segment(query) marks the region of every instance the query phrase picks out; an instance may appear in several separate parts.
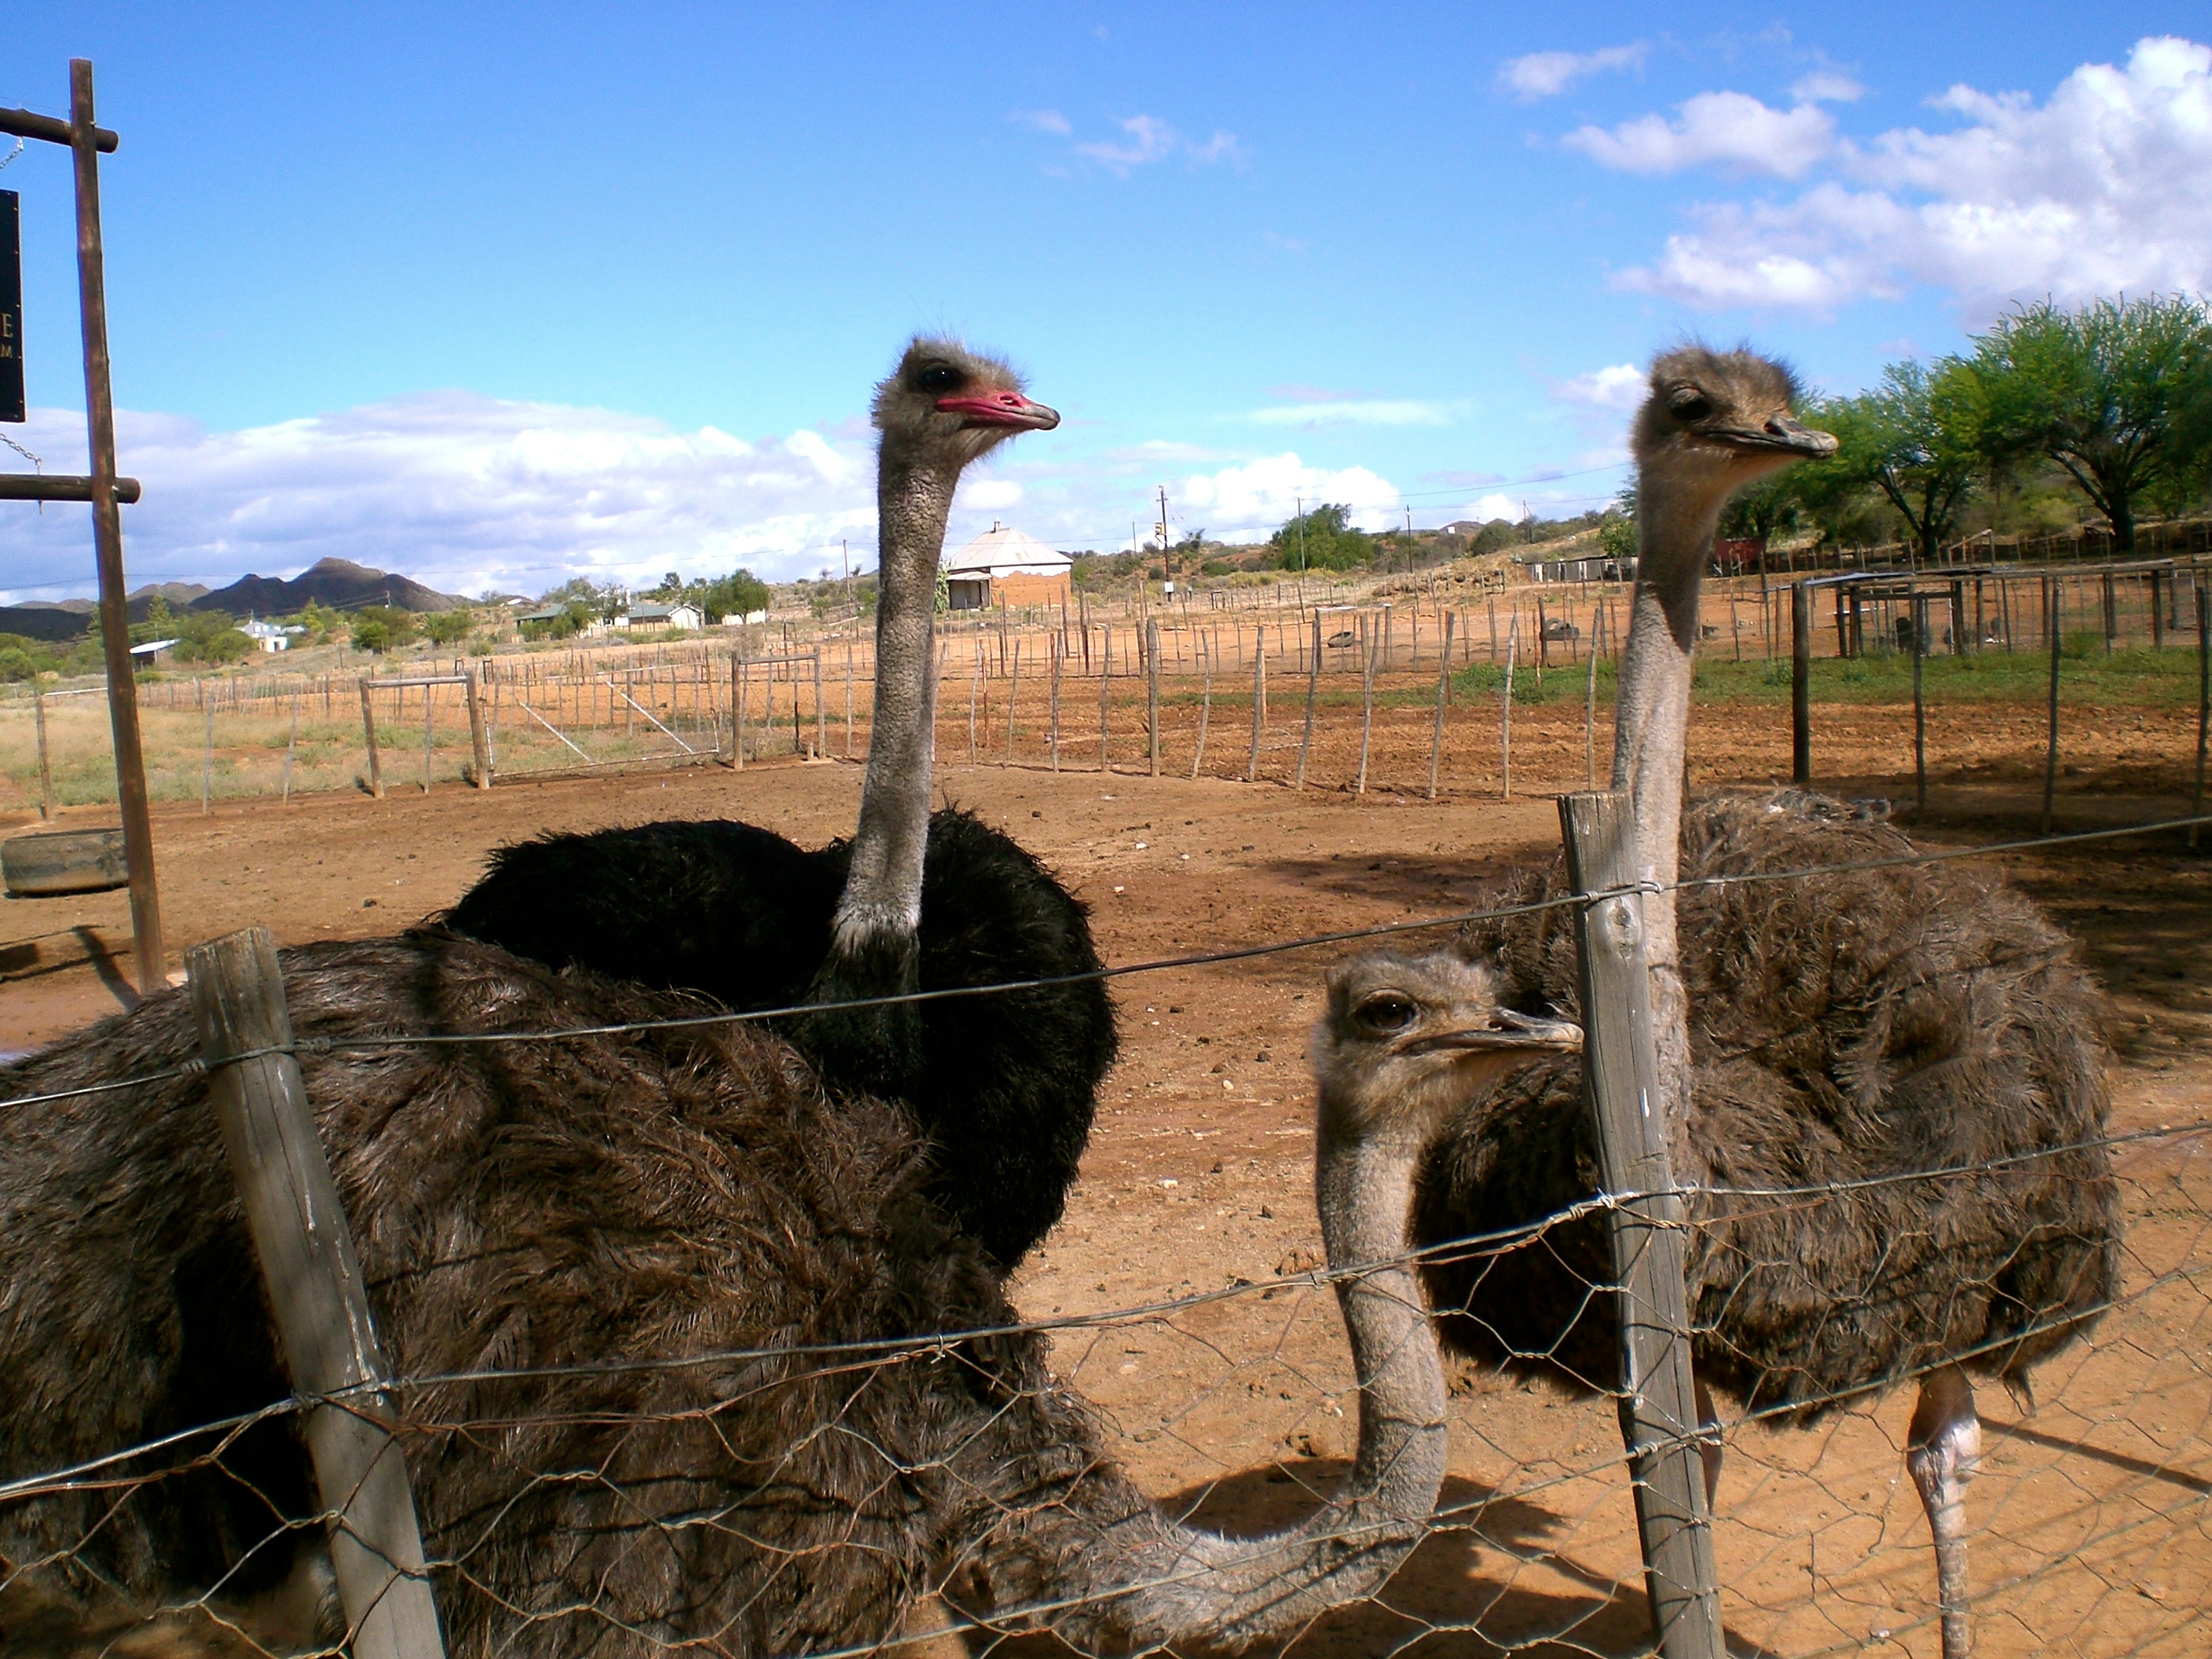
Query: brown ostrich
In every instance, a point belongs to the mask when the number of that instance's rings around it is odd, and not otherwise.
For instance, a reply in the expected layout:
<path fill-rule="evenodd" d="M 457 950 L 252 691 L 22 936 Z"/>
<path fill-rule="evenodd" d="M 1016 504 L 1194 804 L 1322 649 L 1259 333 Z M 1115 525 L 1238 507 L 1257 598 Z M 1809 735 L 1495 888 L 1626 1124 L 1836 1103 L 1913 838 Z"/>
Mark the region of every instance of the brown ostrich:
<path fill-rule="evenodd" d="M 1729 883 L 1725 878 L 1910 856 L 1900 831 L 1816 797 L 1792 794 L 1680 805 L 1698 584 L 1722 504 L 1743 481 L 1833 441 L 1796 425 L 1787 373 L 1757 356 L 1688 349 L 1660 357 L 1635 432 L 1644 545 L 1632 632 L 1623 667 L 1613 786 L 1635 791 L 1640 863 L 1655 880 L 1684 886 L 1645 902 L 1673 1165 L 1695 1221 L 1687 1267 L 1698 1376 L 1755 1410 L 1805 1421 L 1911 1378 L 1920 1385 L 1906 1459 L 1935 1535 L 1946 1659 L 1968 1651 L 1963 1496 L 1980 1441 L 1968 1372 L 1997 1377 L 2024 1393 L 2030 1368 L 2088 1329 L 2118 1287 L 2118 1200 L 2106 1156 L 2102 1000 L 2062 933 L 2002 880 L 1952 864 L 1837 870 L 1812 878 Z M 1415 1232 L 1427 1244 L 1523 1226 L 1588 1199 L 1600 1184 L 1577 1066 L 1549 1060 L 1528 1066 L 1462 1113 L 1424 1168 Z M 1619 1365 L 1611 1301 L 1590 1292 L 1613 1277 L 1601 1222 L 1593 1218 L 1555 1224 L 1522 1247 L 1436 1261 L 1425 1274 L 1451 1346 L 1595 1389 L 1615 1388 Z M 1506 1002 L 1532 1012 L 1576 1007 L 1574 946 L 1564 913 L 1551 910 L 1468 928 L 1459 948 L 1498 965 Z M 1504 903 L 1565 892 L 1557 867 L 1498 890 Z M 1762 1191 L 1832 1188 L 1808 1201 L 1777 1203 Z"/>

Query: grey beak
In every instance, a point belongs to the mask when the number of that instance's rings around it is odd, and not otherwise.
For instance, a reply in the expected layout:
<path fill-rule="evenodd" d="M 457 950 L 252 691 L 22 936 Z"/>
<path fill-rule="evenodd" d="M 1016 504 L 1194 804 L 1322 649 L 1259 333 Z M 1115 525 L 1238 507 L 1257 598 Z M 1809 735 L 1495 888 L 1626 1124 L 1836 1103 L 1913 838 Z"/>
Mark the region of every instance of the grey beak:
<path fill-rule="evenodd" d="M 1527 1016 L 1508 1008 L 1494 1009 L 1486 1025 L 1423 1036 L 1407 1044 L 1400 1051 L 1410 1054 L 1443 1050 L 1486 1051 L 1579 1052 L 1583 1043 L 1583 1028 L 1571 1022 Z"/>
<path fill-rule="evenodd" d="M 1822 459 L 1836 453 L 1839 442 L 1833 434 L 1808 428 L 1789 415 L 1770 416 L 1761 432 L 1737 431 L 1728 435 L 1742 447 L 1779 451 L 1806 459 Z"/>

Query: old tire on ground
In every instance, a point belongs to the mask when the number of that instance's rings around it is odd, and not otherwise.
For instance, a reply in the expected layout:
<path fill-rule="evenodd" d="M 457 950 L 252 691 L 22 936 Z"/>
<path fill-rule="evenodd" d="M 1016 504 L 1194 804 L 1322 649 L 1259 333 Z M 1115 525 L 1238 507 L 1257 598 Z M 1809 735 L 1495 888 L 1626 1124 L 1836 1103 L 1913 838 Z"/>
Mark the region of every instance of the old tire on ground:
<path fill-rule="evenodd" d="M 8 895 L 24 897 L 53 896 L 106 890 L 127 885 L 128 877 L 121 830 L 110 828 L 78 830 L 21 836 L 0 843 L 0 871 Z"/>

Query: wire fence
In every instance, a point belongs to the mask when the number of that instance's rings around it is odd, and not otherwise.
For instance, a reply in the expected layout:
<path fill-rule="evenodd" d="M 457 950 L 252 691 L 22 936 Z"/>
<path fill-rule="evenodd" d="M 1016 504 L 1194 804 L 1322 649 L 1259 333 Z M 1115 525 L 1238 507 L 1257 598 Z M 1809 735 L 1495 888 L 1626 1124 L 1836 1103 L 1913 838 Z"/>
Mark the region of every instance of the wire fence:
<path fill-rule="evenodd" d="M 393 1369 L 372 1386 L 297 1392 L 253 1411 L 147 1422 L 136 1443 L 0 1469 L 0 1625 L 12 1651 L 72 1653 L 159 1638 L 205 1654 L 335 1650 L 328 1611 L 316 1622 L 320 1540 L 359 1494 L 313 1495 L 301 1450 L 307 1418 L 330 1406 L 396 1436 L 415 1478 L 428 1581 L 456 1652 L 870 1654 L 957 1638 L 970 1652 L 1054 1636 L 1087 1651 L 1145 1632 L 1148 1592 L 1178 1602 L 1207 1579 L 1198 1556 L 1130 1548 L 1137 1492 L 1192 1524 L 1246 1538 L 1304 1520 L 1306 1534 L 1260 1552 L 1261 1577 L 1291 1576 L 1316 1546 L 1340 1562 L 1387 1557 L 1389 1586 L 1275 1630 L 1302 1653 L 1389 1650 L 1440 1638 L 1476 1652 L 1640 1653 L 1653 1648 L 1620 1413 L 1628 1396 L 1568 1332 L 1451 1365 L 1449 1468 L 1434 1510 L 1408 1521 L 1328 1501 L 1358 1451 L 1358 1403 L 1338 1299 L 1363 1287 L 1405 1302 L 1408 1267 L 1441 1287 L 1443 1324 L 1489 1316 L 1484 1287 L 1537 1274 L 1560 1327 L 1620 1299 L 1601 1229 L 1643 1194 L 1603 1192 L 1515 1226 L 1349 1269 L 1329 1269 L 1310 1245 L 1195 1291 L 1026 1319 L 1015 1316 L 825 1339 L 803 1327 L 772 1347 L 718 1346 L 711 1323 L 548 1335 L 428 1333 L 405 1290 L 515 1251 L 544 1275 L 544 1240 L 479 1230 L 435 1243 L 395 1279 L 369 1266 Z M 1774 1251 L 1741 1261 L 1735 1282 L 1779 1281 L 1820 1319 L 1879 1346 L 1901 1261 L 1952 1249 L 1941 1224 L 1952 1194 L 2049 1177 L 2051 1162 L 2090 1157 L 2107 1170 L 2119 1223 L 2108 1293 L 1953 1360 L 1998 1371 L 2005 1347 L 2055 1339 L 2028 1391 L 1983 1390 L 1984 1447 L 1966 1498 L 1979 1653 L 2186 1654 L 2202 1639 L 2212 1514 L 2212 1121 L 2121 1127 L 2092 1142 L 1882 1176 L 1924 1227 L 1887 1237 L 1848 1273 Z M 1773 1653 L 1934 1652 L 1939 1621 L 1927 1519 L 1905 1465 L 1912 1364 L 1772 1405 L 1722 1412 L 1700 1440 L 1723 1453 L 1713 1538 L 1731 1647 Z M 1680 1187 L 1690 1255 L 1744 1249 L 1746 1216 L 1789 1214 L 1796 1237 L 1853 1237 L 1854 1183 Z M 221 1066 L 283 1053 L 374 1073 L 391 1050 L 449 1041 L 536 1044 L 775 1018 L 776 1010 L 514 1030 L 313 1038 L 229 1052 Z M 187 1055 L 89 1086 L 0 1098 L 0 1125 L 88 1095 L 86 1123 L 130 1121 L 171 1085 L 198 1093 L 210 1062 Z M 1111 975 L 1180 969 L 1589 904 L 1589 894 L 1112 967 Z M 1709 878 L 1705 884 L 1782 881 L 2109 837 L 2109 831 Z M 2007 1258 L 1962 1265 L 1951 1290 L 1962 1307 L 2016 1293 Z M 1691 1328 L 1702 1367 L 1728 1370 L 1730 1317 L 1702 1304 Z M 1224 1233 L 1237 1223 L 1229 1189 L 1174 1200 L 1213 1206 Z M 101 1380 L 71 1369 L 66 1384 L 96 1399 Z"/>

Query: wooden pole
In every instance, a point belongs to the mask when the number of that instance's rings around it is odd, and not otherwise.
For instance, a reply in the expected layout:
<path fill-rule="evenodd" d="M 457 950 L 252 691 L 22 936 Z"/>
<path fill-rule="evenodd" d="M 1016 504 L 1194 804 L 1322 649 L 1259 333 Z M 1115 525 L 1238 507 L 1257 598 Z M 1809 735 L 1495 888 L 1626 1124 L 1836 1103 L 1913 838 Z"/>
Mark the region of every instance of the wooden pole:
<path fill-rule="evenodd" d="M 1103 623 L 1099 665 L 1101 684 L 1099 701 L 1099 769 L 1103 775 L 1110 771 L 1108 731 L 1109 696 L 1111 667 L 1110 648 L 1111 640 L 1110 629 Z"/>
<path fill-rule="evenodd" d="M 465 690 L 477 787 L 480 790 L 490 790 L 493 781 L 489 737 L 477 676 L 473 670 L 465 673 Z"/>
<path fill-rule="evenodd" d="M 1388 649 L 1388 614 L 1386 610 L 1383 627 L 1377 630 L 1373 617 L 1363 617 L 1363 702 L 1360 750 L 1355 793 L 1364 797 L 1370 756 L 1374 698 L 1374 681 L 1378 652 Z"/>
<path fill-rule="evenodd" d="M 2059 683 L 2062 641 L 2059 610 L 2060 595 L 2054 578 L 2044 579 L 2046 631 L 2049 644 L 2048 734 L 2040 834 L 2049 834 L 2052 825 L 2056 778 L 2059 750 Z"/>
<path fill-rule="evenodd" d="M 1147 715 L 1150 775 L 1158 777 L 1160 769 L 1159 688 L 1159 642 L 1158 624 L 1156 617 L 1147 617 L 1145 635 L 1147 679 Z"/>
<path fill-rule="evenodd" d="M 2193 575 L 2199 659 L 2199 715 L 2191 817 L 2203 817 L 2207 765 L 2208 739 L 2212 739 L 2212 590 L 2208 590 L 2201 567 Z M 2187 845 L 2193 850 L 2197 844 L 2197 826 L 2191 825 Z"/>
<path fill-rule="evenodd" d="M 812 653 L 812 672 L 816 732 L 815 736 L 814 757 L 820 760 L 826 753 L 826 710 L 823 692 L 823 681 L 820 646 L 817 645 Z"/>
<path fill-rule="evenodd" d="M 1201 711 L 1190 775 L 1194 780 L 1200 775 L 1210 721 L 1210 696 L 1213 649 L 1204 634 L 1200 633 L 1194 639 L 1194 650 L 1200 655 L 1202 676 Z"/>
<path fill-rule="evenodd" d="M 1322 620 L 1317 610 L 1312 616 L 1312 638 L 1308 689 L 1305 705 L 1304 727 L 1294 787 L 1302 790 L 1304 786 L 1314 725 L 1322 650 Z"/>
<path fill-rule="evenodd" d="M 299 720 L 300 694 L 295 689 L 291 700 L 290 729 L 283 770 L 282 799 L 283 805 L 289 805 L 290 789 L 296 746 Z"/>
<path fill-rule="evenodd" d="M 422 688 L 424 714 L 422 792 L 427 795 L 431 792 L 434 702 L 437 688 L 426 685 Z M 611 725 L 611 712 L 608 724 Z"/>
<path fill-rule="evenodd" d="M 1914 741 L 1916 771 L 1916 810 L 1924 812 L 1927 803 L 1927 782 L 1923 674 L 1929 606 L 1925 595 L 1914 595 L 1911 604 L 1912 657 L 1911 661 L 1914 717 Z"/>
<path fill-rule="evenodd" d="M 1442 616 L 1443 636 L 1439 659 L 1439 671 L 1436 694 L 1431 753 L 1426 799 L 1437 799 L 1441 750 L 1449 685 L 1451 647 L 1455 612 L 1446 610 Z"/>
<path fill-rule="evenodd" d="M 96 558 L 101 640 L 128 882 L 137 989 L 149 996 L 165 982 L 164 951 L 134 666 L 130 653 L 127 596 L 119 509 L 115 493 L 117 465 L 104 280 L 104 258 L 93 67 L 88 59 L 70 61 L 71 109 L 70 133 L 75 186 L 80 301 L 90 467 L 90 500 Z"/>
<path fill-rule="evenodd" d="M 1595 705 L 1597 653 L 1595 639 L 1587 667 L 1585 726 L 1586 788 L 1595 790 Z"/>
<path fill-rule="evenodd" d="M 844 685 L 844 757 L 848 762 L 853 758 L 854 725 L 854 645 L 848 640 L 846 646 Z"/>
<path fill-rule="evenodd" d="M 330 1551 L 356 1659 L 438 1659 L 444 1648 L 404 1455 L 386 1426 L 394 1406 L 385 1389 L 391 1377 L 371 1318 L 362 1273 L 296 1058 L 274 937 L 259 927 L 194 946 L 185 953 L 188 993 L 204 1059 L 209 1066 L 208 1089 L 237 1184 L 295 1392 L 310 1399 L 344 1393 L 344 1401 L 310 1406 L 304 1429 L 325 1509 L 332 1512 Z"/>
<path fill-rule="evenodd" d="M 1501 701 L 1502 799 L 1510 799 L 1510 720 L 1513 679 L 1516 651 L 1518 617 L 1516 613 L 1510 623 L 1505 644 L 1505 659 Z"/>
<path fill-rule="evenodd" d="M 1711 1526 L 1704 1480 L 1685 1281 L 1686 1209 L 1669 1169 L 1665 1124 L 1648 1109 L 1661 1094 L 1641 894 L 1631 890 L 1636 879 L 1632 797 L 1626 790 L 1569 794 L 1559 804 L 1571 883 L 1592 901 L 1576 908 L 1585 1071 L 1603 1189 L 1621 1198 L 1608 1216 L 1621 1358 L 1617 1408 L 1632 1474 L 1654 1629 L 1664 1659 L 1721 1659 L 1724 1653 Z"/>
<path fill-rule="evenodd" d="M 55 803 L 51 775 L 44 692 L 34 686 L 33 695 L 40 787 L 40 817 L 43 821 L 52 821 L 55 816 Z"/>
<path fill-rule="evenodd" d="M 210 697 L 205 701 L 202 808 L 204 817 L 211 811 L 212 743 L 216 700 Z"/>
<path fill-rule="evenodd" d="M 373 798 L 380 799 L 385 798 L 380 770 L 380 759 L 373 714 L 369 676 L 362 676 L 359 682 L 359 690 L 369 769 L 369 781 Z"/>
<path fill-rule="evenodd" d="M 1813 629 L 1811 590 L 1804 581 L 1791 585 L 1792 671 L 1792 775 L 1794 783 L 1802 787 L 1810 784 L 1810 730 L 1809 702 Z"/>
<path fill-rule="evenodd" d="M 1050 650 L 1049 736 L 1048 744 L 1051 769 L 1057 774 L 1060 765 L 1060 689 L 1064 659 L 1067 646 L 1063 605 L 1063 626 L 1059 635 L 1048 635 Z"/>
<path fill-rule="evenodd" d="M 1017 637 L 1012 643 L 1009 669 L 1009 698 L 1007 715 L 1006 766 L 1013 764 L 1015 751 L 1015 724 L 1023 641 Z"/>
<path fill-rule="evenodd" d="M 1256 783 L 1265 717 L 1266 703 L 1265 637 L 1256 630 L 1253 658 L 1253 689 L 1250 742 L 1246 777 L 1247 783 Z"/>

